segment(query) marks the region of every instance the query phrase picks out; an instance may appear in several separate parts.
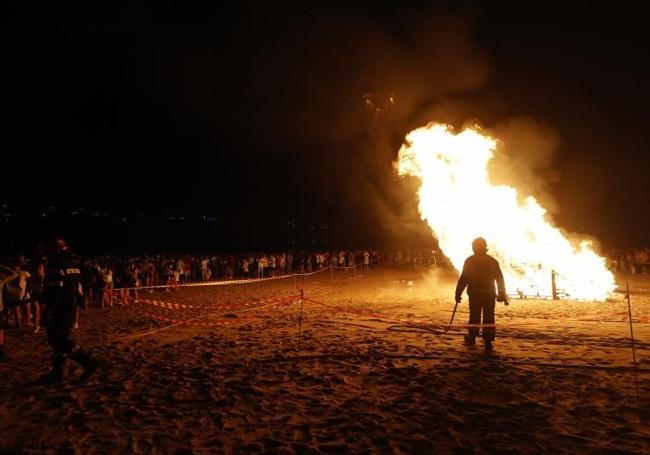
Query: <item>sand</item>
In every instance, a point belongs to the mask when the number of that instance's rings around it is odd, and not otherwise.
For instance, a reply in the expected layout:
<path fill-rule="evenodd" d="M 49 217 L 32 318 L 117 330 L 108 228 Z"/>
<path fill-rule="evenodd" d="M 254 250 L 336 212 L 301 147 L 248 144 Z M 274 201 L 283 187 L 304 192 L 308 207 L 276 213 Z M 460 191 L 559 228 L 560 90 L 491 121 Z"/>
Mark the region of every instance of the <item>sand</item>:
<path fill-rule="evenodd" d="M 419 269 L 327 273 L 305 278 L 305 290 L 306 300 L 299 339 L 300 303 L 268 300 L 297 294 L 294 280 L 216 287 L 197 287 L 143 295 L 147 300 L 177 304 L 171 310 L 149 302 L 85 311 L 74 338 L 104 361 L 101 370 L 85 384 L 74 383 L 81 370 L 69 364 L 64 385 L 46 387 L 29 384 L 49 367 L 50 352 L 42 333 L 35 336 L 12 330 L 6 339 L 12 363 L 0 365 L 0 452 L 51 453 L 387 453 L 650 453 L 650 276 L 618 275 L 619 285 L 630 281 L 637 342 L 638 371 L 633 370 L 624 294 L 615 294 L 609 302 L 513 301 L 509 307 L 498 304 L 496 349 L 491 353 L 461 344 L 467 313 L 466 299 L 459 308 L 454 327 L 443 333 L 453 308 L 453 273 Z M 201 326 L 170 325 L 188 319 Z"/>

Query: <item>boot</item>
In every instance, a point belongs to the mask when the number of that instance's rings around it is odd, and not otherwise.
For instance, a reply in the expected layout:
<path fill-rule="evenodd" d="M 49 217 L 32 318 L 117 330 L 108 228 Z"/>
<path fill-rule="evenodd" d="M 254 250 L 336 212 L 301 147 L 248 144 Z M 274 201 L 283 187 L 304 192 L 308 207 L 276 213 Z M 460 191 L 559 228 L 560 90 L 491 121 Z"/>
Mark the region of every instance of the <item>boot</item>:
<path fill-rule="evenodd" d="M 493 342 L 490 340 L 485 340 L 484 347 L 486 351 L 490 351 L 493 350 Z"/>
<path fill-rule="evenodd" d="M 63 375 L 66 358 L 64 354 L 55 353 L 54 355 L 52 369 L 46 374 L 42 375 L 38 381 L 38 383 L 45 385 L 57 383 L 63 381 Z"/>
<path fill-rule="evenodd" d="M 475 336 L 465 335 L 464 340 L 464 344 L 467 346 L 474 346 L 475 344 Z"/>
<path fill-rule="evenodd" d="M 4 362 L 8 362 L 10 359 L 8 355 L 6 353 L 3 346 L 0 346 L 0 363 Z"/>
<path fill-rule="evenodd" d="M 70 354 L 70 358 L 81 365 L 84 369 L 84 373 L 80 376 L 79 381 L 82 382 L 86 381 L 96 370 L 99 364 L 97 360 L 91 356 L 86 352 L 79 348 L 77 348 Z"/>

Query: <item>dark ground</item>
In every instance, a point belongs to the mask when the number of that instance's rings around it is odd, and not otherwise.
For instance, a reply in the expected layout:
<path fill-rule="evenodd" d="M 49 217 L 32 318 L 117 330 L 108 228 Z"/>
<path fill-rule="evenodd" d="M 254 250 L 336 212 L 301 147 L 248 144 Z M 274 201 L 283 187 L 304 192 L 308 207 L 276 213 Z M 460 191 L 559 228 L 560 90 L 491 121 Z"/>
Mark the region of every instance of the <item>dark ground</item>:
<path fill-rule="evenodd" d="M 4 453 L 418 453 L 648 453 L 650 449 L 649 327 L 650 279 L 646 276 L 619 276 L 619 281 L 631 279 L 641 372 L 636 375 L 630 368 L 629 332 L 621 294 L 615 294 L 609 303 L 514 301 L 509 308 L 497 307 L 498 337 L 494 354 L 463 347 L 460 325 L 467 315 L 462 305 L 454 326 L 446 335 L 441 333 L 451 313 L 452 274 L 417 270 L 327 274 L 306 278 L 306 295 L 322 303 L 306 302 L 301 345 L 297 346 L 299 304 L 259 308 L 243 304 L 296 293 L 292 279 L 236 286 L 200 287 L 143 295 L 147 298 L 211 308 L 164 310 L 151 304 L 84 311 L 76 339 L 106 362 L 99 373 L 83 386 L 73 382 L 80 371 L 69 367 L 65 386 L 42 387 L 28 384 L 48 368 L 50 352 L 42 334 L 34 336 L 11 330 L 6 344 L 13 361 L 1 366 L 0 399 L 0 451 Z M 143 309 L 157 318 L 182 319 L 217 312 L 196 322 L 212 323 L 212 327 L 175 327 L 121 340 L 169 325 L 143 316 Z"/>

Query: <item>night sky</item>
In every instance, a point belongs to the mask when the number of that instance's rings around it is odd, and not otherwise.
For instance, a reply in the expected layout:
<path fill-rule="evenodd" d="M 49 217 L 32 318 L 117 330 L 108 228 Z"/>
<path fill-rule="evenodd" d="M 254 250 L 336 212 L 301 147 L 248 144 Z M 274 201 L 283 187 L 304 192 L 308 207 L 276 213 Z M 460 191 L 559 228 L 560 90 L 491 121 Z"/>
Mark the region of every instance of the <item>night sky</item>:
<path fill-rule="evenodd" d="M 3 31 L 4 105 L 1 200 L 20 207 L 91 206 L 131 213 L 211 213 L 239 219 L 287 219 L 324 223 L 349 231 L 352 238 L 389 236 L 394 231 L 419 230 L 412 184 L 396 178 L 391 167 L 405 133 L 430 121 L 446 121 L 458 127 L 474 120 L 510 142 L 505 152 L 516 171 L 514 178 L 550 207 L 559 226 L 594 235 L 610 246 L 650 244 L 650 184 L 647 155 L 650 94 L 650 34 L 645 13 L 620 1 L 608 7 L 588 2 L 555 3 L 456 2 L 438 3 L 366 2 L 308 2 L 280 7 L 271 2 L 245 2 L 208 9 L 96 5 L 13 11 Z"/>

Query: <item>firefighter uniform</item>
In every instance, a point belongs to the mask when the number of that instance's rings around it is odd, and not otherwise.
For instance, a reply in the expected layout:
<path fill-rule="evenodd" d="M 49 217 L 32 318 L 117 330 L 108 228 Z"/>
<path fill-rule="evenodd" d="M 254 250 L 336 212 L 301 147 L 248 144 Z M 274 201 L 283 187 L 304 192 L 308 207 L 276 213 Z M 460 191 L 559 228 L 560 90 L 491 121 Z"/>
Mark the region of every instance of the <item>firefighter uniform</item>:
<path fill-rule="evenodd" d="M 460 301 L 463 292 L 466 287 L 469 298 L 470 319 L 469 325 L 490 324 L 495 324 L 494 312 L 496 299 L 507 303 L 507 299 L 503 275 L 498 262 L 486 253 L 486 249 L 477 248 L 474 254 L 466 259 L 455 291 L 456 301 Z M 495 337 L 495 327 L 483 327 L 483 337 L 486 347 L 490 347 Z M 479 328 L 470 326 L 466 340 L 472 345 L 479 332 Z"/>
<path fill-rule="evenodd" d="M 81 296 L 81 273 L 78 261 L 74 257 L 67 249 L 61 249 L 51 255 L 48 265 L 48 271 L 45 279 L 44 294 L 44 302 L 47 313 L 47 334 L 48 342 L 54 351 L 53 366 L 51 371 L 42 378 L 45 382 L 55 382 L 62 381 L 65 362 L 68 357 L 83 366 L 85 370 L 81 379 L 85 380 L 97 367 L 97 361 L 79 347 L 70 337 L 75 318 L 76 305 Z"/>

